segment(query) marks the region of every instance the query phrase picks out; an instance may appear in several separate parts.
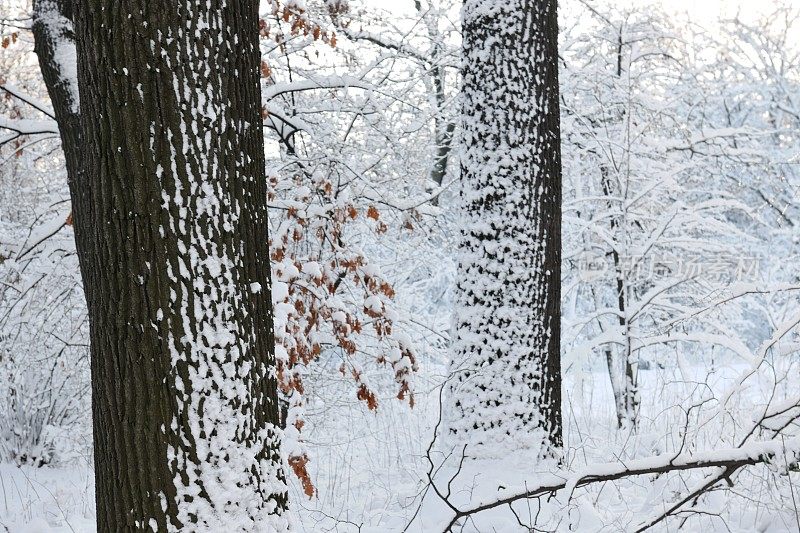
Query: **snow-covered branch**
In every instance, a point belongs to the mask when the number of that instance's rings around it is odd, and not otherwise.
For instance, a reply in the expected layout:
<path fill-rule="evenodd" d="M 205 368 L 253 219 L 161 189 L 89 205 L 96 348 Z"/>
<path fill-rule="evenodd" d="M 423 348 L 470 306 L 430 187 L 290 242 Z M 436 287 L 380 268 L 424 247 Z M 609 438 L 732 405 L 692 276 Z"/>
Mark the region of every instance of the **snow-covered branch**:
<path fill-rule="evenodd" d="M 59 134 L 58 125 L 55 120 L 42 120 L 20 119 L 9 119 L 0 117 L 0 129 L 4 130 L 8 130 L 19 135 L 54 134 Z"/>
<path fill-rule="evenodd" d="M 26 94 L 22 90 L 10 83 L 0 84 L 0 89 L 17 99 L 25 103 L 44 114 L 53 119 L 55 119 L 55 114 L 50 105 L 39 99 Z"/>
<path fill-rule="evenodd" d="M 271 100 L 280 95 L 288 93 L 314 90 L 321 89 L 341 89 L 356 88 L 368 90 L 374 88 L 372 85 L 359 78 L 351 76 L 326 76 L 313 79 L 309 79 L 291 82 L 279 83 L 269 86 L 263 91 L 262 96 L 266 101 Z"/>
<path fill-rule="evenodd" d="M 788 439 L 775 439 L 747 444 L 740 447 L 697 452 L 673 453 L 666 453 L 646 458 L 588 465 L 577 472 L 559 472 L 537 476 L 539 480 L 535 486 L 528 485 L 525 489 L 513 491 L 511 495 L 480 503 L 470 507 L 458 509 L 443 531 L 451 531 L 458 521 L 465 517 L 514 503 L 518 501 L 547 495 L 553 496 L 560 492 L 565 491 L 570 499 L 575 489 L 594 483 L 617 480 L 622 478 L 650 474 L 664 474 L 677 471 L 711 468 L 723 468 L 726 478 L 742 467 L 765 463 L 780 466 L 786 464 L 795 466 L 800 457 L 800 436 Z M 636 529 L 637 532 L 646 530 L 651 524 L 644 524 Z"/>

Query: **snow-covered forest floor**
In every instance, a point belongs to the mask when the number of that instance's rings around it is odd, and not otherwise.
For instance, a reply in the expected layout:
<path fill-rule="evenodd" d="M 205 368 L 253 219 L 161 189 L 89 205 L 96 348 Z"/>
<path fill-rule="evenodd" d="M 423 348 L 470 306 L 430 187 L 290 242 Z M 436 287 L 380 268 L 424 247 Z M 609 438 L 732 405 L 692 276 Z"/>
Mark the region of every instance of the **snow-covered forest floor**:
<path fill-rule="evenodd" d="M 459 452 L 438 447 L 427 453 L 438 416 L 437 368 L 430 368 L 429 383 L 414 410 L 388 399 L 376 413 L 365 410 L 360 402 L 348 400 L 346 390 L 326 404 L 320 399 L 312 414 L 307 439 L 313 452 L 310 471 L 318 492 L 315 498 L 307 499 L 296 479 L 291 493 L 295 523 L 300 531 L 317 532 L 327 531 L 376 533 L 391 531 L 428 532 L 441 531 L 452 515 L 428 487 L 429 456 L 436 466 L 435 480 L 444 487 L 457 474 L 451 488 L 457 502 L 463 505 L 510 493 L 514 487 L 531 487 L 547 476 L 548 463 L 532 470 L 532 458 L 521 454 L 489 460 L 459 462 Z M 567 380 L 568 408 L 564 465 L 575 471 L 586 463 L 624 461 L 678 450 L 681 445 L 680 429 L 686 420 L 685 399 L 699 388 L 711 390 L 719 397 L 736 384 L 746 365 L 727 365 L 709 372 L 705 366 L 688 364 L 681 367 L 643 371 L 643 430 L 636 436 L 617 433 L 609 380 L 601 369 L 584 373 L 580 381 Z M 672 492 L 701 481 L 702 475 L 685 476 L 677 485 L 653 474 L 575 491 L 570 498 L 565 490 L 552 500 L 543 499 L 515 504 L 515 514 L 506 507 L 479 514 L 462 529 L 466 532 L 526 532 L 534 517 L 542 530 L 573 531 L 627 531 L 645 516 L 656 515 Z M 18 533 L 87 533 L 95 531 L 93 476 L 87 457 L 75 457 L 55 467 L 0 465 L 0 526 Z M 736 477 L 736 490 L 708 499 L 689 530 L 715 532 L 797 532 L 797 501 L 800 496 L 800 487 L 792 487 L 787 476 L 767 466 L 758 466 Z M 773 390 L 767 381 L 749 388 L 737 408 L 743 420 L 752 419 L 752 405 L 760 404 Z M 719 442 L 715 437 L 691 446 L 697 450 L 712 448 Z M 774 505 L 765 504 L 769 492 L 774 492 Z"/>

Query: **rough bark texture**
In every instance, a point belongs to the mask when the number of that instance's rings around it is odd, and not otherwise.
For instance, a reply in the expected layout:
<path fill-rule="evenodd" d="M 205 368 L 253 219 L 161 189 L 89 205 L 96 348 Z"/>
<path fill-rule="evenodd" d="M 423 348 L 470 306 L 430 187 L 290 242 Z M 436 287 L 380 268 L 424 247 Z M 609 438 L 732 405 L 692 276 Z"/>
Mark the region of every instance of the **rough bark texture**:
<path fill-rule="evenodd" d="M 509 2 L 466 0 L 463 10 L 463 155 L 462 166 L 465 224 L 459 259 L 453 366 L 450 396 L 450 432 L 459 441 L 495 454 L 518 446 L 540 447 L 546 456 L 562 443 L 560 368 L 560 252 L 561 173 L 557 57 L 557 26 L 556 1 L 517 0 Z"/>
<path fill-rule="evenodd" d="M 77 179 L 81 166 L 81 151 L 79 101 L 75 68 L 75 46 L 72 20 L 73 16 L 72 0 L 36 0 L 33 5 L 33 21 L 34 47 L 51 101 L 58 125 L 69 180 Z"/>
<path fill-rule="evenodd" d="M 221 0 L 159 2 L 86 0 L 77 5 L 75 17 L 82 130 L 84 138 L 83 171 L 71 183 L 75 231 L 90 316 L 96 489 L 98 530 L 284 531 L 287 493 L 280 455 L 270 291 L 263 141 L 259 112 L 257 1 L 226 3 Z"/>

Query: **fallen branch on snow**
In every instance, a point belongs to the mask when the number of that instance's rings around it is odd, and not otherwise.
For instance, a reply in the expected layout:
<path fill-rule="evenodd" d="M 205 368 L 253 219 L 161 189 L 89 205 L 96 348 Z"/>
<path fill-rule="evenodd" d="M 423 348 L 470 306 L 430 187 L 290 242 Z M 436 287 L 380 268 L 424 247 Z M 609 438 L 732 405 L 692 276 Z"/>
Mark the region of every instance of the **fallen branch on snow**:
<path fill-rule="evenodd" d="M 535 487 L 465 509 L 452 508 L 456 514 L 448 524 L 444 531 L 451 531 L 459 519 L 526 499 L 535 498 L 548 494 L 552 495 L 565 490 L 571 494 L 576 488 L 598 482 L 611 481 L 632 476 L 715 467 L 724 468 L 724 473 L 717 479 L 725 479 L 740 468 L 761 463 L 770 463 L 784 464 L 784 460 L 776 461 L 777 457 L 785 457 L 785 464 L 796 464 L 800 456 L 800 437 L 782 440 L 776 439 L 748 444 L 735 448 L 678 454 L 668 453 L 646 458 L 622 462 L 604 463 L 589 465 L 577 473 L 549 474 Z M 636 529 L 637 533 L 651 527 L 652 523 L 644 523 Z"/>

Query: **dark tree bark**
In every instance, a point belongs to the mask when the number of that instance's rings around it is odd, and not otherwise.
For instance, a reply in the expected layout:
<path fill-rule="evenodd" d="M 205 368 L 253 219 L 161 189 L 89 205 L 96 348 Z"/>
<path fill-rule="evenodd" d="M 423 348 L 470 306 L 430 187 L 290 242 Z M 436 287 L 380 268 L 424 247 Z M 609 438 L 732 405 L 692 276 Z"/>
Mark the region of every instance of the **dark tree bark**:
<path fill-rule="evenodd" d="M 466 0 L 463 10 L 463 128 L 464 156 L 462 166 L 465 224 L 460 252 L 455 332 L 450 431 L 462 442 L 495 448 L 494 453 L 504 453 L 509 447 L 540 446 L 544 455 L 562 445 L 560 354 L 561 172 L 557 56 L 557 17 L 555 0 L 517 0 L 509 2 Z"/>
<path fill-rule="evenodd" d="M 72 19 L 73 15 L 72 0 L 35 0 L 33 6 L 33 19 L 34 49 L 38 58 L 43 78 L 49 94 L 59 129 L 66 166 L 69 180 L 77 177 L 81 167 L 81 153 L 79 100 L 76 73 L 74 69 L 75 47 Z"/>
<path fill-rule="evenodd" d="M 83 141 L 82 168 L 70 181 L 76 238 L 90 317 L 96 489 L 98 530 L 284 531 L 287 490 L 279 456 L 278 413 L 269 279 L 266 189 L 260 107 L 257 2 L 253 0 L 196 2 L 185 0 L 166 2 L 85 0 L 76 5 L 75 22 Z"/>

